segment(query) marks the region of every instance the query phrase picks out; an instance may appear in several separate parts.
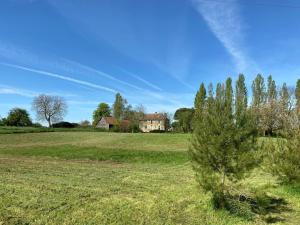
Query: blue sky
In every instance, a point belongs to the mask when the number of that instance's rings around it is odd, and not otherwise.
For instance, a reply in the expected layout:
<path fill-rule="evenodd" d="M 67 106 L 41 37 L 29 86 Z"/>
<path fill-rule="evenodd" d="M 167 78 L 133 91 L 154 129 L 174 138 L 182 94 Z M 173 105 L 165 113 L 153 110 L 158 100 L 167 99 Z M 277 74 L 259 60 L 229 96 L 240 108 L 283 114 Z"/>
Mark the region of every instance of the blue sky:
<path fill-rule="evenodd" d="M 40 93 L 50 94 L 63 96 L 68 101 L 69 109 L 65 120 L 76 122 L 86 119 L 91 120 L 92 113 L 99 102 L 113 103 L 115 92 L 120 92 L 132 105 L 143 104 L 149 112 L 159 111 L 174 112 L 176 108 L 192 106 L 195 94 L 201 82 L 210 83 L 225 80 L 228 75 L 235 79 L 241 71 L 246 75 L 248 87 L 257 73 L 261 73 L 266 76 L 272 74 L 278 83 L 286 82 L 292 86 L 300 76 L 300 2 L 295 0 L 158 0 L 13 0 L 2 0 L 0 6 L 0 116 L 6 116 L 9 109 L 16 106 L 28 109 L 34 119 L 34 113 L 30 110 L 33 97 Z"/>

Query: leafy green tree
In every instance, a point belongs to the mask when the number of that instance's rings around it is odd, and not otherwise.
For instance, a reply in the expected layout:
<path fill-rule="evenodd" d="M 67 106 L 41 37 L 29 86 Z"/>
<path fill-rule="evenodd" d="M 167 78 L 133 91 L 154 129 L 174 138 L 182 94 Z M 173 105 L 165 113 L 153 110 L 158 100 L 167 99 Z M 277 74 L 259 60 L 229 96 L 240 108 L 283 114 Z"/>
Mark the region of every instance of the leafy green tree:
<path fill-rule="evenodd" d="M 113 114 L 116 119 L 120 120 L 124 118 L 124 114 L 125 108 L 127 104 L 127 103 L 126 99 L 123 98 L 120 93 L 117 93 L 115 97 L 115 101 L 113 105 Z"/>
<path fill-rule="evenodd" d="M 243 178 L 257 163 L 255 156 L 256 146 L 256 131 L 250 119 L 246 120 L 244 124 L 237 124 L 235 111 L 232 107 L 237 104 L 233 95 L 232 81 L 229 77 L 226 82 L 225 91 L 219 84 L 217 89 L 221 90 L 222 96 L 217 97 L 213 95 L 213 91 L 210 85 L 208 98 L 205 103 L 205 109 L 203 113 L 205 120 L 199 120 L 193 135 L 189 152 L 191 157 L 193 168 L 196 173 L 196 177 L 200 186 L 205 190 L 212 193 L 214 202 L 219 207 L 224 207 L 225 201 L 225 197 L 233 186 L 235 182 Z"/>
<path fill-rule="evenodd" d="M 111 116 L 111 110 L 108 104 L 106 103 L 100 103 L 97 108 L 93 113 L 93 126 L 96 126 L 99 121 L 100 121 L 102 117 L 106 117 Z"/>
<path fill-rule="evenodd" d="M 174 115 L 174 119 L 178 121 L 179 126 L 180 130 L 186 133 L 187 132 L 191 132 L 193 128 L 193 122 L 194 114 L 195 110 L 192 108 L 181 108 L 177 110 L 176 111 Z M 200 113 L 201 111 L 197 112 Z"/>
<path fill-rule="evenodd" d="M 11 126 L 30 126 L 32 125 L 32 121 L 27 110 L 19 108 L 14 108 L 10 110 L 8 116 L 5 121 L 6 125 Z"/>
<path fill-rule="evenodd" d="M 125 108 L 124 113 L 124 119 L 129 120 L 130 122 L 129 128 L 131 131 L 132 132 L 139 132 L 139 124 L 140 120 L 144 118 L 145 112 L 145 107 L 142 105 L 137 105 L 134 109 L 131 105 L 127 105 Z"/>

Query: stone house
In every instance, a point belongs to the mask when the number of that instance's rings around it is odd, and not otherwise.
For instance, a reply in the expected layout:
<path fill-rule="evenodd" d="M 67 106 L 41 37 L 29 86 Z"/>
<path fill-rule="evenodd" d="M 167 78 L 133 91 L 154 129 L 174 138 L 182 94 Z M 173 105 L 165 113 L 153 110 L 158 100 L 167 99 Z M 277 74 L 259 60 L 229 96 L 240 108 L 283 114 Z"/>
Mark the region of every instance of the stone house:
<path fill-rule="evenodd" d="M 155 130 L 167 131 L 168 127 L 169 122 L 167 117 L 166 114 L 162 113 L 155 113 L 151 114 L 145 114 L 143 119 L 139 121 L 139 127 L 142 132 L 149 132 Z"/>
<path fill-rule="evenodd" d="M 100 128 L 108 130 L 110 130 L 117 126 L 122 130 L 125 131 L 129 130 L 130 125 L 130 121 L 126 120 L 118 121 L 116 118 L 112 117 L 102 117 L 101 119 L 96 126 L 96 128 Z"/>

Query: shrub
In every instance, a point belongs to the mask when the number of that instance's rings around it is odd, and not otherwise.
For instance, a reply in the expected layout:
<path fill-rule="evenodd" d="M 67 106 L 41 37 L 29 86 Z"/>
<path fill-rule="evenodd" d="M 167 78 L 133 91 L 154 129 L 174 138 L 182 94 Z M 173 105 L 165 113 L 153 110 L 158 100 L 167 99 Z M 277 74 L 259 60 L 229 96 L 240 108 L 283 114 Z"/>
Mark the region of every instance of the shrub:
<path fill-rule="evenodd" d="M 79 126 L 77 123 L 72 123 L 63 121 L 63 122 L 56 123 L 51 126 L 54 128 L 75 128 Z"/>
<path fill-rule="evenodd" d="M 165 133 L 167 131 L 163 130 L 151 130 L 150 133 Z"/>

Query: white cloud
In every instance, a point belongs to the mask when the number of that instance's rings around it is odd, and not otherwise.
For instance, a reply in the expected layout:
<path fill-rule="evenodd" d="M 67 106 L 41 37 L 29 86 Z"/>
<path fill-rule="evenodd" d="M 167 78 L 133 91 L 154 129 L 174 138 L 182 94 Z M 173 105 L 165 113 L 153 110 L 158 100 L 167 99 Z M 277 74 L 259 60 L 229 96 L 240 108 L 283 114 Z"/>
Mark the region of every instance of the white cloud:
<path fill-rule="evenodd" d="M 244 45 L 244 35 L 245 31 L 244 28 L 245 26 L 240 15 L 240 9 L 238 4 L 236 0 L 228 1 L 217 1 L 197 0 L 193 0 L 196 9 L 201 15 L 204 19 L 212 32 L 221 43 L 231 56 L 234 63 L 236 67 L 237 72 L 243 72 L 252 67 L 256 67 L 256 63 L 247 55 Z"/>
<path fill-rule="evenodd" d="M 118 92 L 117 91 L 113 89 L 96 84 L 91 83 L 86 81 L 75 79 L 71 77 L 58 74 L 45 71 L 22 66 L 13 64 L 4 63 L 0 63 L 2 65 L 3 65 L 14 68 L 20 69 L 25 71 L 29 71 L 35 73 L 50 77 L 52 77 L 78 84 L 88 87 L 96 89 L 103 90 L 114 93 Z"/>

